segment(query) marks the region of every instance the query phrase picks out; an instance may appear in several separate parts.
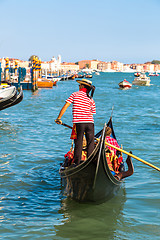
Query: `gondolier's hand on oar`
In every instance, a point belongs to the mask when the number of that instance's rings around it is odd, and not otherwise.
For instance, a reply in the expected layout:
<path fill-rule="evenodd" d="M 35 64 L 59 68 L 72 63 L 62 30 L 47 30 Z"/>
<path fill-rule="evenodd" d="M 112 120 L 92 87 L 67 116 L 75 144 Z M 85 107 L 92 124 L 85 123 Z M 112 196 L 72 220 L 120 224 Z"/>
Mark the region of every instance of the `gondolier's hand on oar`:
<path fill-rule="evenodd" d="M 56 120 L 55 121 L 56 123 L 62 125 L 61 117 L 62 117 L 66 110 L 70 105 L 70 103 L 68 102 L 66 102 L 60 111 L 60 112 Z"/>
<path fill-rule="evenodd" d="M 62 125 L 62 122 L 60 118 L 57 118 L 55 121 L 56 123 Z"/>

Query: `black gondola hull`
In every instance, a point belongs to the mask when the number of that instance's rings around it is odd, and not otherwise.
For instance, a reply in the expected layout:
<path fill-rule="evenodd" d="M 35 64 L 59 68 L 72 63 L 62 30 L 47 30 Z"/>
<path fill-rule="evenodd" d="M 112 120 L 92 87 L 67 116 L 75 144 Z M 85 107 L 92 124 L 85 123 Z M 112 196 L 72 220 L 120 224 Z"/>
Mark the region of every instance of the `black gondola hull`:
<path fill-rule="evenodd" d="M 5 99 L 0 100 L 0 110 L 3 110 L 7 108 L 15 105 L 19 103 L 23 100 L 23 91 L 21 86 L 20 91 L 17 95 L 17 90 L 15 89 L 11 95 Z"/>
<path fill-rule="evenodd" d="M 105 137 L 103 137 L 91 155 L 88 159 L 79 165 L 75 167 L 66 169 L 62 167 L 60 169 L 60 173 L 64 190 L 65 195 L 79 201 L 85 201 L 100 202 L 105 201 L 111 198 L 116 194 L 119 189 L 121 185 L 122 181 L 117 180 L 112 174 L 108 166 L 106 157 L 105 152 Z"/>

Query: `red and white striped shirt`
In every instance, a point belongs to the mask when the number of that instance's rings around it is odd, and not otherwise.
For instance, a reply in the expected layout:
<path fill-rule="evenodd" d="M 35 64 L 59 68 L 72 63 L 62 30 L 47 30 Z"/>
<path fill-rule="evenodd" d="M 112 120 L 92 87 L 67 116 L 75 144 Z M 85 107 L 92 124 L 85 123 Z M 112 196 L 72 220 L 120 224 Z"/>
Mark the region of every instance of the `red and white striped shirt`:
<path fill-rule="evenodd" d="M 86 93 L 86 88 L 82 88 L 84 89 L 81 89 L 77 92 L 72 93 L 70 97 L 66 100 L 66 102 L 73 103 L 72 111 L 73 117 L 73 123 L 77 123 L 90 122 L 94 123 L 93 114 L 96 114 L 96 109 L 94 100 L 89 98 Z"/>

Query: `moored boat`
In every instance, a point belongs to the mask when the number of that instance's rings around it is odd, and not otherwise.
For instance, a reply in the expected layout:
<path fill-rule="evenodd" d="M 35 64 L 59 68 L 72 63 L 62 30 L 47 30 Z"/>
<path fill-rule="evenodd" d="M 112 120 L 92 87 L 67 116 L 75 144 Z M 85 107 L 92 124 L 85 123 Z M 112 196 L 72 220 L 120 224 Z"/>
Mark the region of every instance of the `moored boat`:
<path fill-rule="evenodd" d="M 61 80 L 60 81 L 70 80 L 74 80 L 75 79 L 75 75 L 74 74 L 72 75 L 63 75 L 61 76 Z"/>
<path fill-rule="evenodd" d="M 118 84 L 121 89 L 128 89 L 132 87 L 132 84 L 130 83 L 125 79 Z"/>
<path fill-rule="evenodd" d="M 10 87 L 1 88 L 0 91 L 0 110 L 2 110 L 15 105 L 21 102 L 23 98 L 23 94 L 22 87 L 21 87 L 19 92 L 17 95 L 17 90 L 15 86 L 8 86 Z"/>
<path fill-rule="evenodd" d="M 100 75 L 100 73 L 99 72 L 95 72 L 95 75 Z"/>
<path fill-rule="evenodd" d="M 60 81 L 61 79 L 61 77 L 49 75 L 42 75 L 42 78 L 40 79 L 45 80 L 49 80 L 54 82 L 55 81 Z"/>
<path fill-rule="evenodd" d="M 12 105 L 11 103 L 9 107 L 13 106 L 19 103 L 23 100 L 23 93 L 22 86 L 20 86 L 20 89 L 15 100 L 15 101 L 12 102 Z"/>
<path fill-rule="evenodd" d="M 84 78 L 84 74 L 76 74 L 75 77 L 78 78 Z"/>
<path fill-rule="evenodd" d="M 88 159 L 76 166 L 71 165 L 66 168 L 63 163 L 59 171 L 61 177 L 63 189 L 65 195 L 79 201 L 85 201 L 100 202 L 105 201 L 113 197 L 117 192 L 122 184 L 122 180 L 117 179 L 112 173 L 108 165 L 106 157 L 105 146 L 105 133 L 106 125 L 105 123 L 103 130 L 96 134 L 96 137 L 101 136 L 99 141 L 91 155 L 88 158 Z M 106 124 L 112 128 L 112 135 L 115 139 L 115 135 L 113 129 L 112 123 L 112 119 L 110 117 L 110 121 Z"/>
<path fill-rule="evenodd" d="M 55 80 L 53 83 L 53 86 L 56 86 L 58 81 L 59 80 Z"/>
<path fill-rule="evenodd" d="M 87 74 L 86 73 L 85 78 L 92 78 L 93 77 L 92 74 Z"/>
<path fill-rule="evenodd" d="M 52 88 L 53 86 L 53 81 L 49 80 L 46 80 L 38 79 L 37 84 L 38 88 Z"/>

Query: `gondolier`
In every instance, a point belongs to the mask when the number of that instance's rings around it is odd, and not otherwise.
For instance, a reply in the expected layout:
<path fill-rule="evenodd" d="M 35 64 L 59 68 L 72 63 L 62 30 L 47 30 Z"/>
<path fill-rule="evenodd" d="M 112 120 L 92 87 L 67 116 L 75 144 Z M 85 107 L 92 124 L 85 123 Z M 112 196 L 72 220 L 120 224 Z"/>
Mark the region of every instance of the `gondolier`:
<path fill-rule="evenodd" d="M 72 93 L 71 96 L 67 99 L 65 104 L 62 108 L 59 114 L 57 119 L 54 121 L 58 124 L 62 124 L 61 118 L 72 102 L 73 106 L 72 109 L 73 119 L 73 123 L 76 127 L 76 131 L 77 135 L 75 138 L 74 159 L 74 163 L 79 164 L 81 160 L 82 148 L 83 136 L 85 132 L 87 143 L 87 157 L 91 154 L 94 149 L 94 123 L 93 114 L 96 114 L 96 110 L 95 103 L 93 99 L 93 96 L 95 88 L 92 84 L 92 82 L 86 79 L 76 80 L 79 84 L 79 91 Z M 91 92 L 91 97 L 89 94 L 90 90 Z"/>

